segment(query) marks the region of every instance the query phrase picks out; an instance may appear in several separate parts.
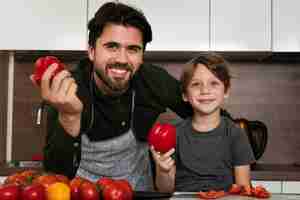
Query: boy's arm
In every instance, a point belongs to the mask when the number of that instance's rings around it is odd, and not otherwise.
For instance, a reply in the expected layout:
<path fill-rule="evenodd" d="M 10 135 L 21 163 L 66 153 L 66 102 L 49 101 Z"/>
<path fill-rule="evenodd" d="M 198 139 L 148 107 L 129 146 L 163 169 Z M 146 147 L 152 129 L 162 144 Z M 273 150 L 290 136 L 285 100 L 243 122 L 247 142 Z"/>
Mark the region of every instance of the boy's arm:
<path fill-rule="evenodd" d="M 156 169 L 155 178 L 155 184 L 158 191 L 163 192 L 174 192 L 175 188 L 175 177 L 176 169 L 175 162 L 172 158 L 171 156 L 175 151 L 175 149 L 171 149 L 171 150 L 163 154 L 159 154 L 161 153 L 155 151 L 153 147 L 151 147 L 150 150 L 152 154 L 155 164 L 155 171 Z"/>
<path fill-rule="evenodd" d="M 157 166 L 156 167 L 156 179 L 155 184 L 158 191 L 163 192 L 174 192 L 175 188 L 175 179 L 176 167 L 177 166 L 173 165 L 170 170 L 166 172 L 162 170 L 159 170 Z"/>
<path fill-rule="evenodd" d="M 235 166 L 234 169 L 235 182 L 237 185 L 244 186 L 251 186 L 251 178 L 250 169 L 250 165 L 243 165 L 239 166 Z"/>

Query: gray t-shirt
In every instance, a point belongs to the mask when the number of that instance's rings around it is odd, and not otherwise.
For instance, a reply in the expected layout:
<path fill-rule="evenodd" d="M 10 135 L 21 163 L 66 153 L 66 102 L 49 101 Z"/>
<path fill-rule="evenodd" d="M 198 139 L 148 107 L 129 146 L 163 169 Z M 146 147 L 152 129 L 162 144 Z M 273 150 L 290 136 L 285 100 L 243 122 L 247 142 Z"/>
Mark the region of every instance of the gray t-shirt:
<path fill-rule="evenodd" d="M 234 179 L 233 168 L 236 166 L 252 164 L 255 160 L 252 150 L 245 132 L 236 126 L 232 120 L 222 116 L 220 125 L 213 130 L 205 133 L 199 133 L 192 128 L 191 119 L 186 119 L 177 126 L 176 166 L 176 172 L 175 187 L 176 191 L 205 191 L 214 189 L 215 190 L 228 190 L 230 186 L 234 183 Z"/>

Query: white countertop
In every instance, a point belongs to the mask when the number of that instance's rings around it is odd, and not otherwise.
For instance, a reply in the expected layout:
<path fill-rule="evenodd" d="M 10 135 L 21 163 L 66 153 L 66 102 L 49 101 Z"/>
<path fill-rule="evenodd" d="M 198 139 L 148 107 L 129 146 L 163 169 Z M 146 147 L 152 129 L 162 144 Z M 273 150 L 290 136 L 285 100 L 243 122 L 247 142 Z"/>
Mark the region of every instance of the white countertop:
<path fill-rule="evenodd" d="M 300 195 L 292 194 L 272 194 L 270 198 L 266 199 L 267 200 L 300 200 Z M 251 197 L 241 196 L 234 195 L 230 195 L 217 199 L 220 200 L 263 200 L 265 199 L 260 199 Z M 185 195 L 187 196 L 178 196 L 170 198 L 170 200 L 199 200 L 200 198 L 193 196 Z"/>

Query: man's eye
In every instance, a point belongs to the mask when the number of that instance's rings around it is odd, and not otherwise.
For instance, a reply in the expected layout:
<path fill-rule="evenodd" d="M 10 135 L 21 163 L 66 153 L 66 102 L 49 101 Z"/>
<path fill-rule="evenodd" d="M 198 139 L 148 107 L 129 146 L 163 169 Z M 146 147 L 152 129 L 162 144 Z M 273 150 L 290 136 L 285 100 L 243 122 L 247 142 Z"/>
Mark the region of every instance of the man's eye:
<path fill-rule="evenodd" d="M 134 53 L 138 53 L 142 50 L 141 49 L 140 47 L 132 46 L 133 47 L 128 47 L 128 52 L 131 53 L 136 54 Z"/>
<path fill-rule="evenodd" d="M 118 45 L 113 43 L 110 43 L 105 45 L 107 49 L 112 50 L 117 50 L 118 49 Z"/>

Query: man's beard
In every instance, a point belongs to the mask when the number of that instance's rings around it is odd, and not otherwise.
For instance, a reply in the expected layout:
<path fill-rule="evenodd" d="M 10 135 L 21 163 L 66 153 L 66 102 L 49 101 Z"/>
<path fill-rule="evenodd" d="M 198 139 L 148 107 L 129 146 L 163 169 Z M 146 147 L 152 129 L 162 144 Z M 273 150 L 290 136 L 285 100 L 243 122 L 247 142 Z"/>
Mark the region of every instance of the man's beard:
<path fill-rule="evenodd" d="M 132 66 L 131 68 L 128 64 L 112 63 L 114 64 L 109 64 L 106 66 L 104 70 L 100 70 L 95 67 L 94 66 L 95 73 L 97 76 L 102 82 L 104 87 L 107 87 L 102 89 L 107 90 L 106 88 L 108 88 L 109 91 L 105 91 L 109 93 L 109 95 L 116 96 L 123 94 L 129 87 L 129 82 L 131 79 L 133 75 L 133 73 Z M 109 68 L 114 68 L 125 69 L 129 71 L 130 72 L 130 76 L 128 80 L 113 78 L 112 78 L 107 75 L 106 70 Z"/>

